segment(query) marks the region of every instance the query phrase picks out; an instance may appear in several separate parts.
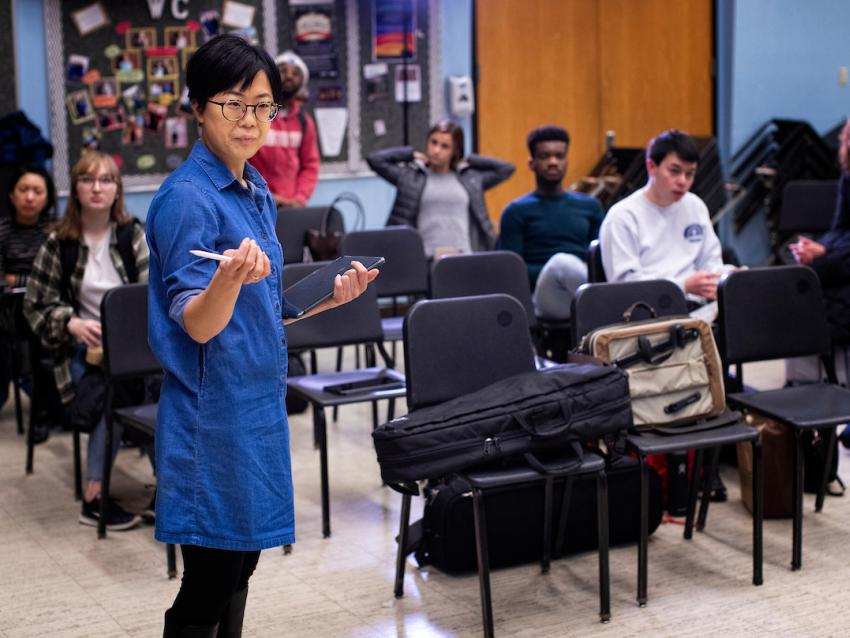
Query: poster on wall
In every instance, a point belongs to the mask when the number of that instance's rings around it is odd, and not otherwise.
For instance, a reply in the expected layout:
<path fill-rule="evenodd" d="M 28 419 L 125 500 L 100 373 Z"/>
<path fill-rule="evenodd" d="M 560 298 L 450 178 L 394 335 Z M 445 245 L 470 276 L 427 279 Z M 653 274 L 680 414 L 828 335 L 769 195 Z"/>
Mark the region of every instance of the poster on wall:
<path fill-rule="evenodd" d="M 373 0 L 373 22 L 372 55 L 374 61 L 406 58 L 415 60 L 416 54 L 416 0 Z"/>
<path fill-rule="evenodd" d="M 83 154 L 93 149 L 112 155 L 121 166 L 128 186 L 145 186 L 158 184 L 170 170 L 186 157 L 199 134 L 192 117 L 185 82 L 187 64 L 196 48 L 215 34 L 234 33 L 251 42 L 257 42 L 263 30 L 263 0 L 194 0 L 190 3 L 163 3 L 160 11 L 150 11 L 148 2 L 122 3 L 86 0 L 45 0 L 46 37 L 48 42 L 59 42 L 62 46 L 48 47 L 48 74 L 53 117 L 50 128 L 53 135 L 57 184 L 62 191 L 68 187 L 68 171 Z"/>

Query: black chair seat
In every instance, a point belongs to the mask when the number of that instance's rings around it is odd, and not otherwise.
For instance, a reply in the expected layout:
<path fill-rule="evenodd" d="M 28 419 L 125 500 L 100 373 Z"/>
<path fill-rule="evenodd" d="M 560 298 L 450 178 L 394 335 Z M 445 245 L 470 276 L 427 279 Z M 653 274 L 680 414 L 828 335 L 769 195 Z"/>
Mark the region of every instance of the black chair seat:
<path fill-rule="evenodd" d="M 404 374 L 393 369 L 380 367 L 372 367 L 353 370 L 292 377 L 287 378 L 288 389 L 314 404 L 319 404 L 325 407 L 329 407 L 380 399 L 401 398 L 405 396 L 406 390 L 404 386 L 399 388 L 370 390 L 347 395 L 337 394 L 324 390 L 325 386 L 362 381 L 375 377 L 380 373 L 384 373 L 388 377 L 404 382 L 405 378 Z"/>
<path fill-rule="evenodd" d="M 151 436 L 155 435 L 158 406 L 158 404 L 146 404 L 132 407 L 117 409 L 112 412 L 118 418 L 120 422 L 131 426 Z"/>
<path fill-rule="evenodd" d="M 729 395 L 728 400 L 736 404 L 756 411 L 800 429 L 827 427 L 850 422 L 850 391 L 831 384 L 814 384 L 796 386 L 753 393 L 735 393 Z"/>
<path fill-rule="evenodd" d="M 629 445 L 643 454 L 663 454 L 690 449 L 705 449 L 745 441 L 750 441 L 758 438 L 758 432 L 756 428 L 740 423 L 707 430 L 671 435 L 661 435 L 650 432 L 628 435 L 626 440 Z"/>
<path fill-rule="evenodd" d="M 401 341 L 403 338 L 403 326 L 404 316 L 400 316 L 396 317 L 387 317 L 380 319 L 385 341 Z"/>
<path fill-rule="evenodd" d="M 528 466 L 524 466 L 492 471 L 473 471 L 462 475 L 473 488 L 487 489 L 526 482 L 542 480 L 556 476 L 564 476 L 598 472 L 606 467 L 604 459 L 594 454 L 586 453 L 581 461 L 574 466 L 563 471 L 546 474 L 542 474 Z"/>

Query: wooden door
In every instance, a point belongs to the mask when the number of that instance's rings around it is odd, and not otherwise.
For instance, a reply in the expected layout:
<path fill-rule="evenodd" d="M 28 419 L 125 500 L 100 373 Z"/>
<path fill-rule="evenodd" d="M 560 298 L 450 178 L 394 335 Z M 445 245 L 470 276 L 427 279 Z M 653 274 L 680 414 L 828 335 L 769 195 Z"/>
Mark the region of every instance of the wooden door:
<path fill-rule="evenodd" d="M 534 127 L 550 124 L 566 127 L 572 137 L 568 181 L 586 171 L 598 157 L 605 139 L 598 139 L 600 109 L 598 83 L 597 11 L 595 2 L 586 0 L 477 0 L 476 11 L 479 78 L 477 101 L 479 122 L 479 152 L 513 162 L 518 167 L 513 179 L 487 193 L 489 215 L 497 222 L 506 203 L 534 188 L 534 178 L 528 167 L 527 133 Z"/>
<path fill-rule="evenodd" d="M 527 166 L 528 152 L 524 141 L 529 130 L 544 123 L 567 127 L 571 137 L 567 184 L 588 173 L 604 149 L 606 131 L 613 129 L 617 146 L 644 146 L 650 137 L 667 128 L 679 128 L 696 135 L 711 135 L 713 117 L 711 0 L 476 0 L 477 62 L 479 67 L 478 106 L 480 152 L 516 163 L 518 172 L 511 180 L 487 194 L 490 217 L 497 223 L 505 204 L 535 187 L 533 177 Z"/>

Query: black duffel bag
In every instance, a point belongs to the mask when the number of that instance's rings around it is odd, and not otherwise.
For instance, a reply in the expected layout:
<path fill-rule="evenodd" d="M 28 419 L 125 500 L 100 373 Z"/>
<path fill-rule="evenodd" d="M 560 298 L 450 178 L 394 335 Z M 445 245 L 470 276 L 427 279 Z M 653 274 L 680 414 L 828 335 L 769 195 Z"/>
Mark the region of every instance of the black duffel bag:
<path fill-rule="evenodd" d="M 437 482 L 426 487 L 423 518 L 411 524 L 406 554 L 414 553 L 419 566 L 432 565 L 448 573 L 460 573 L 474 571 L 477 565 L 471 488 L 461 477 L 453 477 L 445 482 Z M 486 507 L 489 564 L 492 569 L 539 561 L 542 554 L 543 533 L 544 487 L 541 481 L 492 488 L 487 491 Z M 640 468 L 637 460 L 621 457 L 607 468 L 609 515 L 609 542 L 612 547 L 638 541 L 640 528 Z M 573 477 L 562 548 L 554 545 L 553 557 L 598 549 L 596 475 L 592 473 Z M 663 511 L 661 479 L 652 467 L 648 467 L 649 485 L 648 534 L 652 534 L 661 523 Z M 554 480 L 551 538 L 556 542 L 566 479 L 559 477 Z"/>
<path fill-rule="evenodd" d="M 543 370 L 530 372 L 506 378 L 479 390 L 440 404 L 417 410 L 380 426 L 372 433 L 383 480 L 389 485 L 439 477 L 503 458 L 521 455 L 536 469 L 546 472 L 546 467 L 535 460 L 534 451 L 552 450 L 577 441 L 589 441 L 627 429 L 632 423 L 627 377 L 621 370 L 610 366 L 564 364 Z"/>

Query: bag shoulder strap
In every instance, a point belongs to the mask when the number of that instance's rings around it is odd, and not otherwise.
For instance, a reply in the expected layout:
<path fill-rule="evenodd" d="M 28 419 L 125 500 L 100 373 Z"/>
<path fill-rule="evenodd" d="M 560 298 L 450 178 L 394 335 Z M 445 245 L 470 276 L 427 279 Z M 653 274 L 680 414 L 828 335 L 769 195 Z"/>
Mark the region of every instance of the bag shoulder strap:
<path fill-rule="evenodd" d="M 135 228 L 140 223 L 138 219 L 133 218 L 132 222 L 118 226 L 116 232 L 117 244 L 117 248 L 121 257 L 129 283 L 138 283 L 138 270 L 132 244 Z"/>
<path fill-rule="evenodd" d="M 71 291 L 71 279 L 76 267 L 79 255 L 79 243 L 77 240 L 65 239 L 59 240 L 61 273 L 60 280 L 60 297 L 67 303 L 73 306 L 76 313 L 77 306 Z"/>

